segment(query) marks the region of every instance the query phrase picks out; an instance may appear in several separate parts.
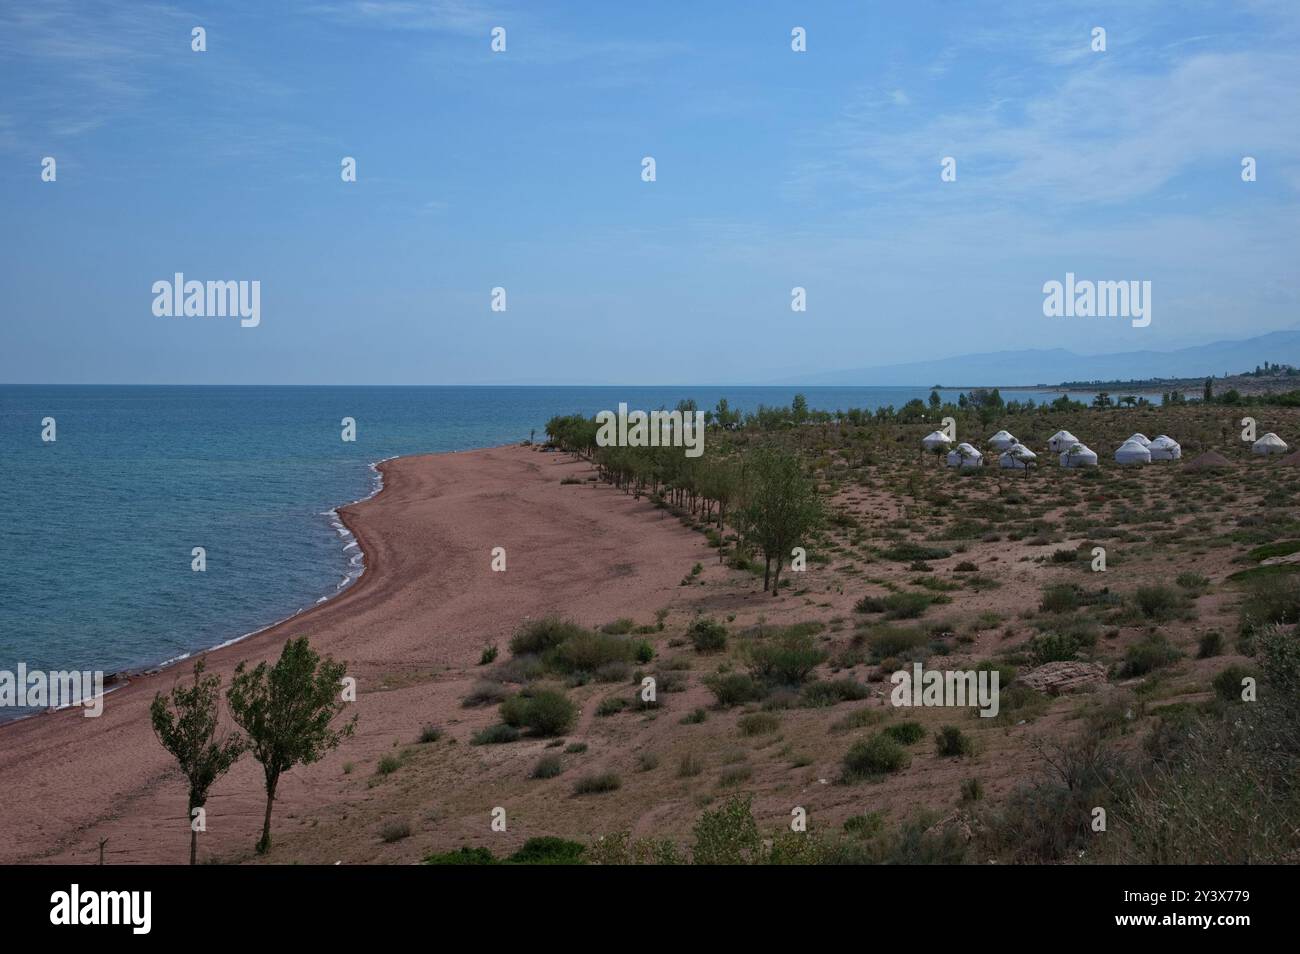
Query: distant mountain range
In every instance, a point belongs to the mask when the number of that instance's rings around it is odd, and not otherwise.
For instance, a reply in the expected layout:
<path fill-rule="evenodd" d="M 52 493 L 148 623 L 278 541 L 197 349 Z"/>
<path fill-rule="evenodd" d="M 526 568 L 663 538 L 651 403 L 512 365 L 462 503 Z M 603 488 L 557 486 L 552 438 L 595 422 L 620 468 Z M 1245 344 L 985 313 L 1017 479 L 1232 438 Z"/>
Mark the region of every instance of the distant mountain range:
<path fill-rule="evenodd" d="M 1300 329 L 1274 332 L 1243 340 L 1225 341 L 1168 351 L 1147 350 L 1097 355 L 1080 355 L 1065 349 L 1003 351 L 816 374 L 775 383 L 814 386 L 927 386 L 939 384 L 950 387 L 1054 385 L 1069 381 L 1121 381 L 1154 378 L 1192 378 L 1241 373 L 1267 361 L 1300 366 Z"/>

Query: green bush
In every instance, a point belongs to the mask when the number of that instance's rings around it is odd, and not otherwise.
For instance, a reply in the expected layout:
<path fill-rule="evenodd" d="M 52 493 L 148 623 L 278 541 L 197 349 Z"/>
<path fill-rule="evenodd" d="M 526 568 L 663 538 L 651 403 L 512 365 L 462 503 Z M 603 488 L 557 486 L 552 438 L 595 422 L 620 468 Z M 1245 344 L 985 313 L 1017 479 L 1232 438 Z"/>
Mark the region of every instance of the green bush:
<path fill-rule="evenodd" d="M 1146 619 L 1161 621 L 1172 618 L 1182 606 L 1183 596 L 1175 589 L 1164 584 L 1138 587 L 1133 597 L 1136 606 Z"/>
<path fill-rule="evenodd" d="M 584 864 L 583 856 L 587 847 L 580 843 L 553 836 L 541 836 L 528 839 L 521 848 L 508 858 L 509 863 L 533 865 L 569 865 Z"/>
<path fill-rule="evenodd" d="M 973 753 L 973 741 L 957 727 L 949 725 L 941 727 L 935 736 L 936 750 L 938 755 L 948 757 L 964 757 Z"/>
<path fill-rule="evenodd" d="M 919 592 L 900 592 L 888 594 L 883 601 L 887 619 L 912 619 L 921 617 L 930 605 L 935 602 L 935 597 L 930 594 Z"/>
<path fill-rule="evenodd" d="M 722 651 L 726 647 L 727 637 L 727 630 L 724 624 L 710 617 L 701 617 L 693 622 L 687 631 L 687 635 L 697 652 L 710 653 Z"/>
<path fill-rule="evenodd" d="M 473 735 L 470 741 L 472 745 L 499 744 L 510 743 L 518 740 L 520 736 L 518 729 L 513 726 L 505 724 L 497 724 L 486 728 Z"/>
<path fill-rule="evenodd" d="M 819 708 L 832 706 L 842 702 L 859 700 L 868 697 L 870 692 L 867 686 L 851 678 L 841 678 L 837 680 L 812 682 L 803 686 L 800 693 L 800 705 L 811 708 Z"/>
<path fill-rule="evenodd" d="M 586 631 L 575 623 L 551 615 L 525 624 L 510 640 L 510 649 L 513 655 L 534 654 L 541 654 Z"/>
<path fill-rule="evenodd" d="M 904 769 L 910 765 L 911 756 L 899 742 L 885 734 L 880 733 L 854 743 L 843 758 L 843 773 L 846 781 L 855 781 L 877 777 Z"/>
<path fill-rule="evenodd" d="M 616 773 L 607 772 L 598 774 L 590 774 L 581 778 L 575 783 L 573 791 L 575 795 L 599 794 L 614 791 L 621 787 L 621 779 Z"/>
<path fill-rule="evenodd" d="M 1176 661 L 1182 654 L 1170 644 L 1165 636 L 1157 633 L 1149 635 L 1127 648 L 1121 670 L 1121 674 L 1126 677 L 1135 677 L 1142 676 Z"/>
<path fill-rule="evenodd" d="M 887 726 L 882 730 L 884 734 L 903 745 L 910 745 L 920 741 L 925 735 L 925 729 L 917 722 L 908 721 Z"/>
<path fill-rule="evenodd" d="M 489 849 L 479 847 L 473 848 L 464 846 L 454 851 L 429 855 L 422 862 L 427 865 L 490 865 L 497 864 L 497 861 Z"/>
<path fill-rule="evenodd" d="M 803 682 L 815 667 L 825 660 L 827 654 L 815 646 L 812 637 L 801 633 L 787 633 L 773 639 L 760 642 L 748 648 L 748 656 L 751 673 L 757 679 L 770 684 L 797 686 Z"/>
<path fill-rule="evenodd" d="M 931 639 L 925 631 L 918 628 L 904 628 L 895 626 L 883 625 L 875 627 L 867 634 L 866 641 L 876 659 L 880 659 L 902 655 L 911 650 L 927 645 Z"/>
<path fill-rule="evenodd" d="M 1236 665 L 1230 665 L 1215 676 L 1211 683 L 1218 697 L 1226 701 L 1235 702 L 1242 701 L 1243 679 L 1256 676 L 1253 672 L 1242 666 Z"/>
<path fill-rule="evenodd" d="M 727 673 L 706 676 L 703 681 L 705 685 L 715 696 L 718 706 L 725 708 L 761 699 L 764 694 L 762 689 L 750 675 L 742 673 Z"/>
<path fill-rule="evenodd" d="M 549 689 L 527 689 L 502 703 L 500 708 L 501 720 L 509 726 L 529 728 L 535 735 L 546 737 L 560 735 L 568 731 L 576 721 L 577 708 L 561 691 Z"/>
<path fill-rule="evenodd" d="M 580 672 L 592 673 L 611 663 L 629 663 L 636 657 L 638 645 L 622 637 L 582 630 L 572 635 L 563 642 L 545 652 L 543 659 L 547 666 L 556 671 L 568 674 Z"/>
<path fill-rule="evenodd" d="M 1211 658 L 1222 654 L 1224 641 L 1221 633 L 1217 631 L 1208 631 L 1201 636 L 1198 643 L 1198 658 Z"/>
<path fill-rule="evenodd" d="M 1052 613 L 1063 613 L 1072 611 L 1078 608 L 1080 604 L 1078 588 L 1072 584 L 1054 584 L 1044 588 L 1040 606 L 1040 611 Z"/>
<path fill-rule="evenodd" d="M 779 728 L 780 722 L 776 715 L 766 712 L 759 712 L 742 715 L 738 721 L 738 728 L 742 735 L 749 737 L 776 732 Z"/>
<path fill-rule="evenodd" d="M 1030 640 L 1028 646 L 1029 655 L 1034 665 L 1040 666 L 1046 663 L 1058 661 L 1068 661 L 1076 659 L 1079 647 L 1078 641 L 1074 637 L 1063 634 L 1043 634 Z"/>
<path fill-rule="evenodd" d="M 531 777 L 535 779 L 547 779 L 556 777 L 563 772 L 563 762 L 560 756 L 555 754 L 547 754 L 540 758 L 532 770 Z"/>

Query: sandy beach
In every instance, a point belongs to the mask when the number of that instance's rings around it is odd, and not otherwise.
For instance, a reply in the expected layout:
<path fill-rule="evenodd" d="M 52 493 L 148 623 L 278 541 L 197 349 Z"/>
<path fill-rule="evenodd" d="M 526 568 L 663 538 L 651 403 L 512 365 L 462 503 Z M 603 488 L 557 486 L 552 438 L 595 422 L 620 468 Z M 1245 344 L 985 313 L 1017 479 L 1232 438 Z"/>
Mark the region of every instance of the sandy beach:
<path fill-rule="evenodd" d="M 346 818 L 350 806 L 370 798 L 365 780 L 344 772 L 344 764 L 370 762 L 397 743 L 411 743 L 425 724 L 450 726 L 449 735 L 469 737 L 460 706 L 485 643 L 503 644 L 524 618 L 555 611 L 591 625 L 621 616 L 650 613 L 671 601 L 682 573 L 710 556 L 702 537 L 655 512 L 651 504 L 603 486 L 560 484 L 563 477 L 589 474 L 587 465 L 519 446 L 404 458 L 381 464 L 385 488 L 376 496 L 340 510 L 366 554 L 366 572 L 356 584 L 326 604 L 205 657 L 225 685 L 239 660 L 274 659 L 287 637 L 305 635 L 319 651 L 347 661 L 358 682 L 358 733 L 320 763 L 285 775 L 275 809 L 276 861 L 296 860 L 294 834 L 324 811 Z M 43 715 L 0 728 L 0 862 L 95 863 L 102 838 L 108 863 L 182 863 L 188 857 L 184 783 L 154 735 L 148 718 L 151 699 L 191 673 L 188 661 L 159 673 L 137 677 L 107 697 L 102 718 L 88 719 L 78 709 Z M 231 861 L 251 858 L 264 800 L 260 767 L 247 755 L 214 789 L 208 808 L 208 832 L 200 837 L 200 856 Z M 315 860 L 365 861 L 374 853 L 370 844 L 337 845 L 338 858 L 312 851 Z M 508 572 L 490 571 L 491 550 L 500 545 L 508 552 Z"/>

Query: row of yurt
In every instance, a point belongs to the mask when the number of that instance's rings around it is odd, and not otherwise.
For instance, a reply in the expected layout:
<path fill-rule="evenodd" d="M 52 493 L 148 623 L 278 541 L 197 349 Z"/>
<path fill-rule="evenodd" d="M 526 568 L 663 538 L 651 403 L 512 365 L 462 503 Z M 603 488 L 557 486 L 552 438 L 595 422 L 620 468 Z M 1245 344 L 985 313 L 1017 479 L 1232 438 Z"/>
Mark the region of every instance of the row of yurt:
<path fill-rule="evenodd" d="M 1181 459 L 1182 454 L 1181 444 L 1163 433 L 1153 440 L 1140 433 L 1136 433 L 1120 445 L 1114 456 L 1117 463 L 1128 465 Z M 1062 429 L 1048 439 L 1048 449 L 1059 456 L 1060 465 L 1069 468 L 1098 466 L 1098 455 L 1069 432 Z M 1038 457 L 1006 430 L 1000 430 L 989 439 L 988 446 L 999 454 L 999 467 L 1015 469 L 1028 469 Z M 963 442 L 947 454 L 948 466 L 964 469 L 984 466 L 984 454 L 971 444 Z M 1257 455 L 1285 454 L 1289 448 L 1275 433 L 1269 432 L 1253 443 L 1252 452 Z M 922 447 L 931 453 L 947 449 L 952 442 L 942 431 L 934 431 L 922 439 Z"/>

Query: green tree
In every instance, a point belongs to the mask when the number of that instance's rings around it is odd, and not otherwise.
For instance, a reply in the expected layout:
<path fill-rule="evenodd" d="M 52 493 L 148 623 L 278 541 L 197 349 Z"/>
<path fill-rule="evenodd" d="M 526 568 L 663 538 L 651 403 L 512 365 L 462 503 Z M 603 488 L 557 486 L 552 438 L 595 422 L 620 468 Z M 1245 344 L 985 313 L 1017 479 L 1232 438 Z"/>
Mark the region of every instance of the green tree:
<path fill-rule="evenodd" d="M 205 806 L 211 785 L 234 764 L 246 749 L 246 743 L 238 733 L 217 740 L 218 710 L 221 678 L 215 675 L 203 678 L 204 662 L 200 660 L 194 664 L 192 687 L 179 684 L 173 688 L 169 699 L 160 692 L 155 695 L 150 710 L 153 729 L 163 747 L 175 757 L 188 783 L 188 816 L 191 829 L 190 865 L 197 863 L 197 829 L 194 823 L 194 811 Z"/>
<path fill-rule="evenodd" d="M 1203 398 L 1205 402 L 1212 402 L 1214 398 L 1213 383 L 1212 378 L 1206 378 L 1204 386 Z"/>
<path fill-rule="evenodd" d="M 319 656 L 311 647 L 306 637 L 288 640 L 274 668 L 261 661 L 251 672 L 242 661 L 236 669 L 227 697 L 234 720 L 248 734 L 253 755 L 263 766 L 267 799 L 263 832 L 256 851 L 266 853 L 271 847 L 270 825 L 273 805 L 280 776 L 297 765 L 314 763 L 354 732 L 356 715 L 338 730 L 330 725 L 345 705 L 340 688 L 347 666 Z"/>
<path fill-rule="evenodd" d="M 748 475 L 746 499 L 740 514 L 748 537 L 755 542 L 765 557 L 764 591 L 771 585 L 772 594 L 776 595 L 783 561 L 820 521 L 822 510 L 814 483 L 804 476 L 798 459 L 788 453 L 765 449 L 754 452 Z M 775 559 L 776 569 L 773 577 L 772 564 Z"/>

